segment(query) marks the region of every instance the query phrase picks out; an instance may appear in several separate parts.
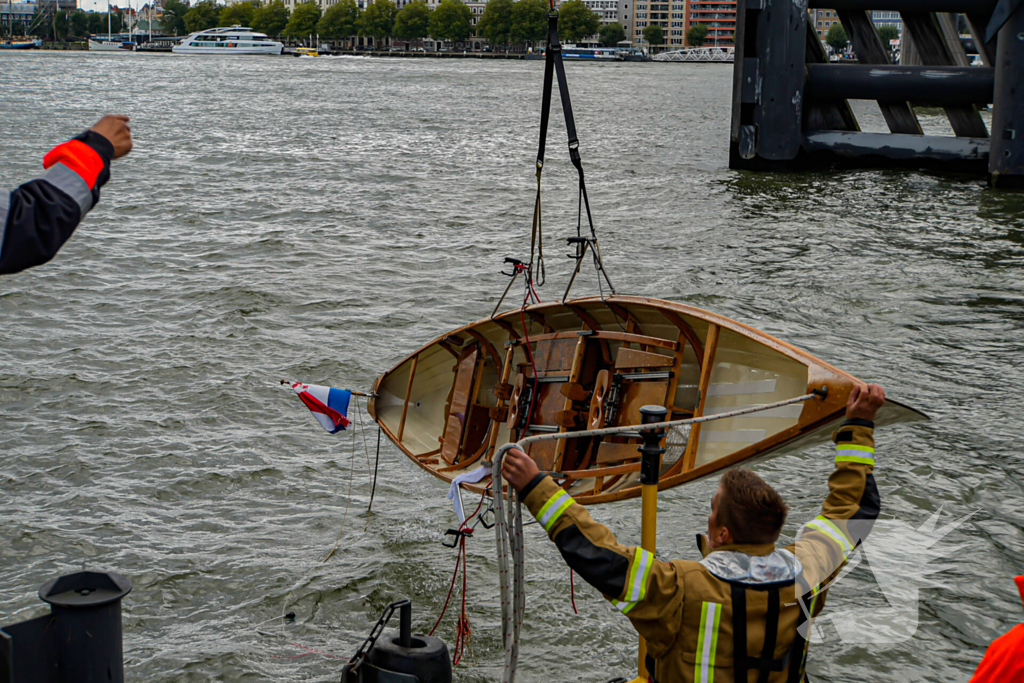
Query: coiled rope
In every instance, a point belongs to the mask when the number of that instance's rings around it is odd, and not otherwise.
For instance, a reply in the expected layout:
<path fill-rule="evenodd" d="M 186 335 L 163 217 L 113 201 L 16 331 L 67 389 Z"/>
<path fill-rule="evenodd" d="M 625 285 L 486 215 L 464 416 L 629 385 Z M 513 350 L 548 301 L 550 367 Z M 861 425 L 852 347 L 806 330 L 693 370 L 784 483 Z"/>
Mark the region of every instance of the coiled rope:
<path fill-rule="evenodd" d="M 814 390 L 809 394 L 773 403 L 745 408 L 714 415 L 645 424 L 560 433 L 537 434 L 500 447 L 493 458 L 492 481 L 502 618 L 502 632 L 505 651 L 505 663 L 501 683 L 514 683 L 517 668 L 520 636 L 525 614 L 525 594 L 522 504 L 511 485 L 505 487 L 502 472 L 503 458 L 510 449 L 517 448 L 525 452 L 528 445 L 537 442 L 667 429 L 741 416 L 807 401 L 825 395 L 824 390 Z"/>

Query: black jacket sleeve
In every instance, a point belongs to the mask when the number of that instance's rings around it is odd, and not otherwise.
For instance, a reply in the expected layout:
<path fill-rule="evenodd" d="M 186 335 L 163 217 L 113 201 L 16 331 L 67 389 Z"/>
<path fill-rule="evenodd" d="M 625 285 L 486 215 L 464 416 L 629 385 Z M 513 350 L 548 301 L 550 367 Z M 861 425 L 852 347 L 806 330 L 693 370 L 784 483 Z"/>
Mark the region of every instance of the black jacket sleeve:
<path fill-rule="evenodd" d="M 103 136 L 92 131 L 87 131 L 73 138 L 91 148 L 101 158 L 103 166 L 91 184 L 63 163 L 56 163 L 42 176 L 22 185 L 5 196 L 0 193 L 0 219 L 3 225 L 3 232 L 0 236 L 0 274 L 14 273 L 45 263 L 54 257 L 63 244 L 68 240 L 83 217 L 99 199 L 100 188 L 110 177 L 109 169 L 114 150 L 112 144 Z"/>

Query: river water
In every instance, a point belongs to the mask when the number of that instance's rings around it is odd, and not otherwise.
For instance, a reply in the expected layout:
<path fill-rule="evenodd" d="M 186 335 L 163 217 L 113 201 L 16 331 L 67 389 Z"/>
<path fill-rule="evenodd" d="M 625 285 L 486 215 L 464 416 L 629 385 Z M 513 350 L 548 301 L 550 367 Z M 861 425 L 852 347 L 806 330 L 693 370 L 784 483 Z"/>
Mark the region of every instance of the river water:
<path fill-rule="evenodd" d="M 416 629 L 429 629 L 444 602 L 456 555 L 439 544 L 454 519 L 444 485 L 418 469 L 385 440 L 373 512 L 367 515 L 375 427 L 329 436 L 276 380 L 281 378 L 366 389 L 380 372 L 441 332 L 489 313 L 506 281 L 499 273 L 502 258 L 527 252 L 542 63 L 463 60 L 188 58 L 166 55 L 28 53 L 0 56 L 0 119 L 3 123 L 1 187 L 36 176 L 43 152 L 108 112 L 129 112 L 137 148 L 115 165 L 101 202 L 53 263 L 0 281 L 0 624 L 46 612 L 34 591 L 47 579 L 85 566 L 125 573 L 135 584 L 124 605 L 126 675 L 136 681 L 331 681 L 378 616 L 392 598 L 412 597 Z M 966 681 L 990 640 L 1023 618 L 1011 577 L 1024 572 L 1024 466 L 1020 432 L 1024 401 L 1024 196 L 990 191 L 981 180 L 896 172 L 753 175 L 727 170 L 731 67 L 718 65 L 568 64 L 581 145 L 608 270 L 619 292 L 676 300 L 723 313 L 804 348 L 929 413 L 933 421 L 880 429 L 878 477 L 886 520 L 916 530 L 935 513 L 958 526 L 935 546 L 930 579 L 912 559 L 907 576 L 878 576 L 863 562 L 829 596 L 830 611 L 898 609 L 912 620 L 911 634 L 868 644 L 822 619 L 822 642 L 812 648 L 810 670 L 816 681 Z M 532 526 L 527 535 L 528 608 L 520 680 L 602 681 L 631 674 L 636 646 L 628 623 L 587 586 L 575 585 L 579 616 L 571 610 L 568 573 L 554 547 Z M 455 670 L 458 681 L 494 681 L 502 661 L 493 539 L 485 531 L 468 543 L 472 654 Z M 545 178 L 549 299 L 560 294 L 570 268 L 562 239 L 575 229 L 575 181 L 556 110 Z M 825 445 L 758 466 L 793 507 L 785 539 L 820 507 L 832 461 Z M 659 554 L 697 559 L 692 533 L 705 528 L 713 480 L 666 492 L 660 499 Z M 639 540 L 639 503 L 629 500 L 593 509 L 627 543 Z M 857 107 L 865 129 L 884 129 L 876 108 Z M 893 605 L 892 582 L 914 586 L 912 598 Z M 926 129 L 948 132 L 940 111 L 924 113 Z M 451 611 L 438 632 L 453 643 Z M 592 272 L 575 291 L 596 291 Z M 295 611 L 294 625 L 274 618 Z"/>

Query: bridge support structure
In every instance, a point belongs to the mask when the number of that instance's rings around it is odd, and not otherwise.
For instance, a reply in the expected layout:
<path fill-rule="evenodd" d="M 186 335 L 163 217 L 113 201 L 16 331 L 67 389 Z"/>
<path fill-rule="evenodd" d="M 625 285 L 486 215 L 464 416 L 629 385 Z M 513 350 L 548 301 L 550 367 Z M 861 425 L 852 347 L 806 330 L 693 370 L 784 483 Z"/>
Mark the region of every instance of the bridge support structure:
<path fill-rule="evenodd" d="M 771 171 L 845 167 L 876 168 L 908 167 L 988 175 L 993 187 L 1024 188 L 1024 3 L 1019 0 L 738 0 L 730 155 L 730 168 L 760 171 Z M 808 8 L 835 8 L 858 57 L 858 65 L 832 64 L 808 17 Z M 912 52 L 915 65 L 893 63 L 871 20 L 871 10 L 899 11 L 904 23 L 904 47 Z M 876 100 L 890 133 L 863 133 L 849 102 L 854 99 Z M 914 107 L 942 107 L 954 135 L 924 135 Z M 970 66 L 956 31 L 955 13 L 966 14 L 985 66 Z M 979 109 L 992 105 L 991 134 Z"/>

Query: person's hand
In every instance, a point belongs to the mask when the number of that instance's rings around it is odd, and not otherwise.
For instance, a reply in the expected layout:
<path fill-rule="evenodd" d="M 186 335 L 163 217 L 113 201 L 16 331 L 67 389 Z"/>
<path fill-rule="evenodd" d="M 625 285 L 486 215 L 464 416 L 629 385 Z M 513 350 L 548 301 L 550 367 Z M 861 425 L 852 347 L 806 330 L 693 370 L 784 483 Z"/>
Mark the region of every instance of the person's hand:
<path fill-rule="evenodd" d="M 522 490 L 540 471 L 534 460 L 518 448 L 511 448 L 504 456 L 502 464 L 502 476 L 518 491 Z"/>
<path fill-rule="evenodd" d="M 846 419 L 861 419 L 873 421 L 878 410 L 885 403 L 885 391 L 879 384 L 869 384 L 864 386 L 855 385 L 848 399 L 846 411 Z"/>
<path fill-rule="evenodd" d="M 128 115 L 107 115 L 100 119 L 91 129 L 108 139 L 114 147 L 113 159 L 117 159 L 124 156 L 130 152 L 133 146 Z"/>

